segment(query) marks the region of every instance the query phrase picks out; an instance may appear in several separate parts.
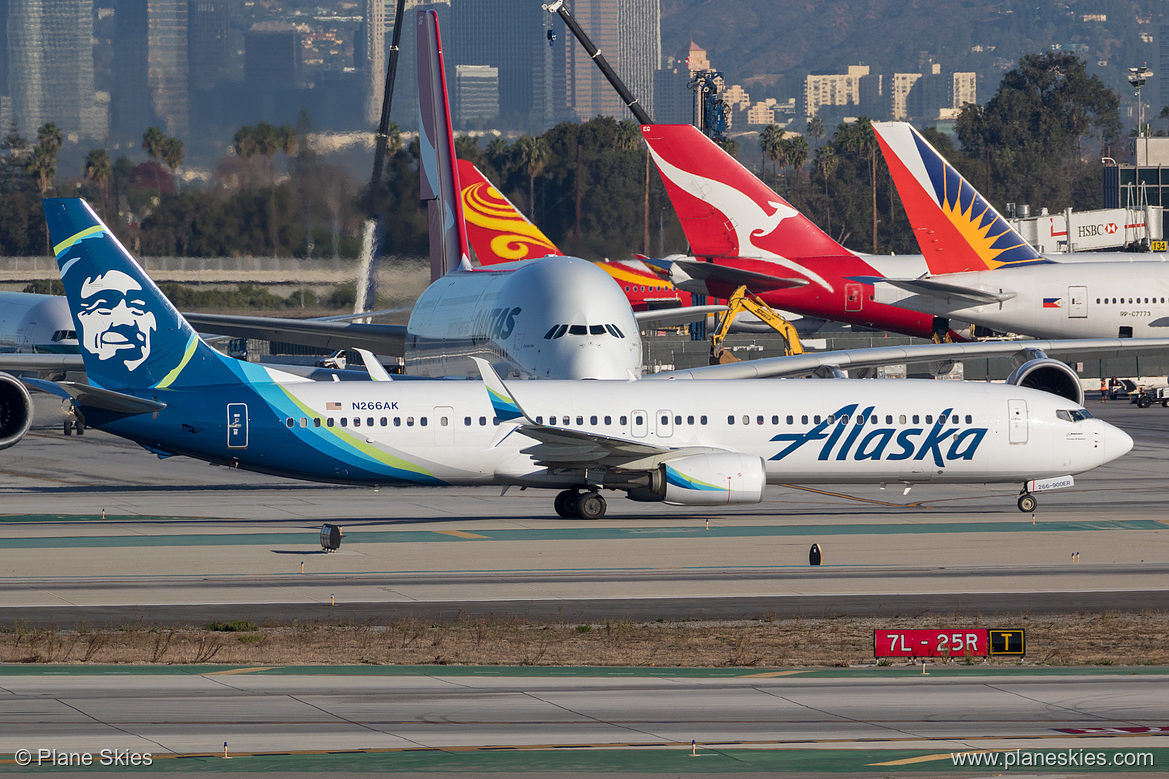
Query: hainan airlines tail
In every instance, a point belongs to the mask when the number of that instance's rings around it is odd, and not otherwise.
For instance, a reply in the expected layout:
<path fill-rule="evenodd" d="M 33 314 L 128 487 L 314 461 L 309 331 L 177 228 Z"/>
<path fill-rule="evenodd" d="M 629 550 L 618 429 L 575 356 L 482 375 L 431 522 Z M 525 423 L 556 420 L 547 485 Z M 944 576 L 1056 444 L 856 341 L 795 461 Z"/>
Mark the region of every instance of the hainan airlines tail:
<path fill-rule="evenodd" d="M 417 16 L 417 42 L 419 102 L 419 133 L 422 200 L 428 203 L 432 281 L 453 270 L 470 268 L 470 251 L 460 195 L 461 189 L 455 162 L 454 141 L 437 16 L 434 11 L 418 11 Z"/>
<path fill-rule="evenodd" d="M 846 255 L 851 256 L 850 252 L 830 237 L 696 128 L 689 125 L 652 125 L 641 128 L 695 257 L 704 258 L 734 257 L 757 258 L 782 257 L 792 259 Z"/>
<path fill-rule="evenodd" d="M 1007 222 L 911 125 L 901 122 L 873 122 L 873 127 L 897 189 L 931 274 L 935 275 L 971 271 L 982 271 L 1048 262 L 1015 231 Z"/>
<path fill-rule="evenodd" d="M 488 181 L 473 163 L 460 159 L 456 163 L 461 189 L 461 205 L 466 222 L 468 237 L 480 266 L 563 254 L 540 229 L 524 216 L 504 194 Z"/>

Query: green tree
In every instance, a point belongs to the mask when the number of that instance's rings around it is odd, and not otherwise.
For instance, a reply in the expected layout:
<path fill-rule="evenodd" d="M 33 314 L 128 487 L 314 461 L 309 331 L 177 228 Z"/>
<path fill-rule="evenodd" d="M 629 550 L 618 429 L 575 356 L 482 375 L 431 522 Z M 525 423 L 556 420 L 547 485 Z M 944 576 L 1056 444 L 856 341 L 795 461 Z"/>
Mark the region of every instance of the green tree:
<path fill-rule="evenodd" d="M 826 129 L 822 118 L 815 116 L 808 119 L 806 125 L 806 133 L 808 137 L 812 138 L 814 149 L 818 149 L 820 139 L 824 137 Z"/>
<path fill-rule="evenodd" d="M 33 147 L 31 159 L 28 164 L 28 169 L 35 179 L 42 196 L 46 193 L 56 174 L 57 157 L 62 145 L 63 137 L 59 128 L 54 123 L 47 123 L 38 128 L 38 143 Z"/>
<path fill-rule="evenodd" d="M 762 153 L 766 159 L 770 159 L 773 163 L 773 179 L 778 179 L 778 174 L 776 168 L 778 161 L 785 156 L 784 141 L 785 131 L 776 124 L 770 124 L 760 132 L 760 146 Z"/>
<path fill-rule="evenodd" d="M 178 137 L 167 137 L 163 143 L 161 151 L 161 158 L 170 169 L 177 182 L 177 171 L 184 161 L 185 155 L 185 148 L 183 143 Z"/>
<path fill-rule="evenodd" d="M 837 145 L 844 150 L 855 154 L 868 162 L 870 184 L 872 196 L 872 251 L 877 254 L 878 246 L 877 226 L 878 222 L 877 207 L 877 176 L 878 164 L 877 155 L 879 147 L 870 120 L 866 117 L 861 117 L 854 123 L 842 126 L 837 135 Z"/>
<path fill-rule="evenodd" d="M 809 151 L 808 141 L 802 136 L 796 135 L 791 138 L 785 140 L 786 148 L 786 163 L 798 172 L 808 161 Z"/>
<path fill-rule="evenodd" d="M 142 140 L 142 147 L 151 160 L 157 160 L 161 158 L 163 153 L 166 137 L 160 128 L 151 126 L 145 131 Z"/>
<path fill-rule="evenodd" d="M 535 179 L 542 173 L 550 158 L 550 152 L 547 142 L 541 137 L 525 136 L 520 137 L 513 146 L 517 166 L 529 179 L 529 218 L 535 219 L 534 206 L 534 199 Z"/>
<path fill-rule="evenodd" d="M 0 144 L 0 189 L 4 192 L 12 192 L 27 189 L 29 184 L 28 169 L 31 151 L 27 139 L 20 135 L 15 119 L 13 119 L 8 130 Z"/>
<path fill-rule="evenodd" d="M 98 187 L 102 195 L 102 206 L 103 212 L 107 211 L 108 187 L 109 180 L 112 173 L 112 165 L 107 152 L 103 149 L 91 149 L 87 155 L 84 168 L 84 175 Z"/>

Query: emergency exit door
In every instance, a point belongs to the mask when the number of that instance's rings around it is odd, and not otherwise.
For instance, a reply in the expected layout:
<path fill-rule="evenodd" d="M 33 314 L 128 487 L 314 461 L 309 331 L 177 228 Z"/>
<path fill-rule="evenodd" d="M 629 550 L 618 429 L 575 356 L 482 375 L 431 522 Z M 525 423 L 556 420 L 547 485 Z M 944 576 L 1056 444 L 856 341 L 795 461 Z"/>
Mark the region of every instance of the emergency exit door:
<path fill-rule="evenodd" d="M 229 403 L 227 407 L 227 447 L 237 449 L 247 448 L 248 443 L 248 417 L 246 403 Z"/>

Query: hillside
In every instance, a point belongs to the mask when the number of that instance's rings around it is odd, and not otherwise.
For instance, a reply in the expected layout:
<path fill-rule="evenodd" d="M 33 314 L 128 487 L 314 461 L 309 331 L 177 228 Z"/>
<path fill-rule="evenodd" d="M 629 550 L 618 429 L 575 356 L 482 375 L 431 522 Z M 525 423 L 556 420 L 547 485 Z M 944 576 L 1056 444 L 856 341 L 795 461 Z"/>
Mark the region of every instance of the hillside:
<path fill-rule="evenodd" d="M 692 39 L 708 50 L 714 66 L 724 72 L 731 82 L 748 84 L 753 97 L 802 97 L 802 78 L 809 73 L 841 72 L 848 64 L 869 63 L 877 73 L 917 72 L 923 60 L 932 56 L 945 69 L 978 72 L 980 103 L 993 94 L 1004 70 L 1014 65 L 1021 56 L 1054 47 L 1074 47 L 1102 79 L 1124 96 L 1132 92 L 1124 79 L 1128 67 L 1147 62 L 1155 72 L 1158 68 L 1154 43 L 1141 40 L 1156 35 L 1160 20 L 1154 0 L 1072 0 L 1068 2 L 1008 0 L 991 5 L 973 0 L 793 0 L 781 4 L 770 0 L 661 0 L 663 53 L 678 56 Z M 1146 88 L 1146 101 L 1154 104 L 1153 115 L 1159 110 L 1161 92 Z"/>

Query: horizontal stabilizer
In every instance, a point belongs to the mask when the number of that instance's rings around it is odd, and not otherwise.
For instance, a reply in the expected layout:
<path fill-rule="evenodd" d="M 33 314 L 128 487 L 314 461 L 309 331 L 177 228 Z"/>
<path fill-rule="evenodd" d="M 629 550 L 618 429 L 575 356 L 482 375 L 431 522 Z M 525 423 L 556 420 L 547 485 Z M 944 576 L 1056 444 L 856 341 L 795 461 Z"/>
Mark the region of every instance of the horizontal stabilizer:
<path fill-rule="evenodd" d="M 704 319 L 711 314 L 720 314 L 726 311 L 726 306 L 718 305 L 707 305 L 703 306 L 693 306 L 678 308 L 651 310 L 634 312 L 634 317 L 640 325 L 647 325 L 663 327 L 679 326 Z"/>
<path fill-rule="evenodd" d="M 746 285 L 754 292 L 759 293 L 772 290 L 795 288 L 805 286 L 809 283 L 805 278 L 784 278 L 764 273 L 736 268 L 709 262 L 678 259 L 673 262 L 673 267 L 681 270 L 692 279 L 703 281 L 716 281 L 735 287 Z"/>
<path fill-rule="evenodd" d="M 965 308 L 971 305 L 994 304 L 1003 302 L 1017 297 L 1017 293 L 1005 291 L 991 291 L 948 283 L 926 278 L 916 279 L 897 279 L 882 277 L 855 277 L 850 280 L 868 284 L 887 284 L 914 294 L 942 298 L 948 301 L 958 298 L 959 305 L 955 308 Z"/>
<path fill-rule="evenodd" d="M 0 371 L 81 371 L 85 370 L 82 354 L 47 354 L 25 353 L 5 353 L 0 355 Z"/>
<path fill-rule="evenodd" d="M 156 412 L 166 408 L 166 403 L 140 398 L 122 393 L 73 382 L 60 382 L 59 384 L 80 406 L 100 409 L 130 415 Z"/>

